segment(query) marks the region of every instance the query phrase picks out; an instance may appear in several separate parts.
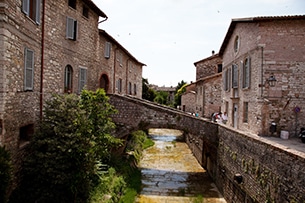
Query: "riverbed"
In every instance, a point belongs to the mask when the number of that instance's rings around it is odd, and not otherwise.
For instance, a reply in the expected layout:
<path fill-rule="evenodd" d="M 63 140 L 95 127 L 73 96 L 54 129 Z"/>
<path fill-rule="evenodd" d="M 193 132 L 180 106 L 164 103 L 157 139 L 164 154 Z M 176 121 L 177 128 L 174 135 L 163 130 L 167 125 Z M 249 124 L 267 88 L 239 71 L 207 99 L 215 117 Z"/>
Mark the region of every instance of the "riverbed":
<path fill-rule="evenodd" d="M 184 141 L 182 133 L 178 130 L 160 129 L 150 129 L 149 134 L 150 138 L 154 140 L 155 145 L 145 150 L 139 165 L 141 169 L 142 177 L 142 190 L 136 201 L 138 203 L 220 203 L 224 203 L 226 202 L 211 179 L 208 174 L 197 161 Z"/>

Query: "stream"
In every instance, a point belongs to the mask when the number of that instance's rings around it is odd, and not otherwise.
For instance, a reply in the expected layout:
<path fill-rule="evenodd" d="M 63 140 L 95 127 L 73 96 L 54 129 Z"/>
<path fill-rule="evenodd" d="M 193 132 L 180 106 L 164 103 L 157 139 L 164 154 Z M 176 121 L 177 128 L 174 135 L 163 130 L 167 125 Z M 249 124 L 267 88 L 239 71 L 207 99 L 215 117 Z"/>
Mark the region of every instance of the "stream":
<path fill-rule="evenodd" d="M 211 179 L 208 174 L 201 166 L 193 155 L 191 151 L 183 140 L 182 134 L 179 130 L 159 129 L 151 129 L 149 132 L 149 137 L 154 140 L 155 145 L 145 150 L 139 165 L 142 175 L 142 190 L 137 199 L 136 203 L 216 203 L 224 203 L 226 202 Z"/>

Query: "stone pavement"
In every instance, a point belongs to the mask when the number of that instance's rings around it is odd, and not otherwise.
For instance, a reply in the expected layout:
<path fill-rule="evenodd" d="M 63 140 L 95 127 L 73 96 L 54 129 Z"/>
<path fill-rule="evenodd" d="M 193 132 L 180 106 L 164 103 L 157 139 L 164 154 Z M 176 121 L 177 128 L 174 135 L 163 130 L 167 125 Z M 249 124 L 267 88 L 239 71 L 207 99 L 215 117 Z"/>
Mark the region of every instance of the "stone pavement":
<path fill-rule="evenodd" d="M 302 143 L 301 139 L 297 137 L 294 136 L 287 139 L 283 139 L 279 137 L 261 137 L 262 139 L 262 141 L 269 143 L 281 149 L 305 158 L 305 143 Z"/>

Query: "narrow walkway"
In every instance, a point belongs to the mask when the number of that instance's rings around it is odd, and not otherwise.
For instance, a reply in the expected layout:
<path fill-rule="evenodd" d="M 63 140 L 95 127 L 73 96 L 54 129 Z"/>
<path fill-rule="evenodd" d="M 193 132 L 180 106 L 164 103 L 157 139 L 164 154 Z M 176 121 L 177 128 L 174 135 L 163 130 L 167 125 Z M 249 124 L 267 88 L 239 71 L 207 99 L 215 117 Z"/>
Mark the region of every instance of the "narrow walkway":
<path fill-rule="evenodd" d="M 158 129 L 158 131 L 150 132 L 150 136 L 155 142 L 154 146 L 146 150 L 140 164 L 142 172 L 142 191 L 137 200 L 137 203 L 198 203 L 224 203 L 225 201 L 210 178 L 207 173 L 200 165 L 192 154 L 186 143 L 178 141 L 180 132 L 174 131 L 163 130 Z"/>

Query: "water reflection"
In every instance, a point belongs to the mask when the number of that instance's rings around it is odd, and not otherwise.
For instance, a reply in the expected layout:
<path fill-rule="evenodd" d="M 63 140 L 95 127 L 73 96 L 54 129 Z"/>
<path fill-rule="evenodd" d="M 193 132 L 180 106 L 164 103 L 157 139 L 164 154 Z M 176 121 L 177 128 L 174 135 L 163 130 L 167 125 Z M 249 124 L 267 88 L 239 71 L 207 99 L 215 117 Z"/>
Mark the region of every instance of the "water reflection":
<path fill-rule="evenodd" d="M 225 202 L 207 173 L 200 165 L 190 151 L 183 139 L 182 133 L 177 131 L 170 131 L 166 129 L 162 130 L 158 129 L 150 132 L 149 136 L 155 141 L 155 145 L 144 152 L 144 156 L 140 163 L 142 174 L 142 191 L 137 201 L 139 203 L 147 203 L 152 202 L 156 203 L 171 202 L 179 203 L 180 202 L 198 202 L 199 197 L 202 196 L 204 201 L 199 202 L 210 202 L 212 203 Z"/>

